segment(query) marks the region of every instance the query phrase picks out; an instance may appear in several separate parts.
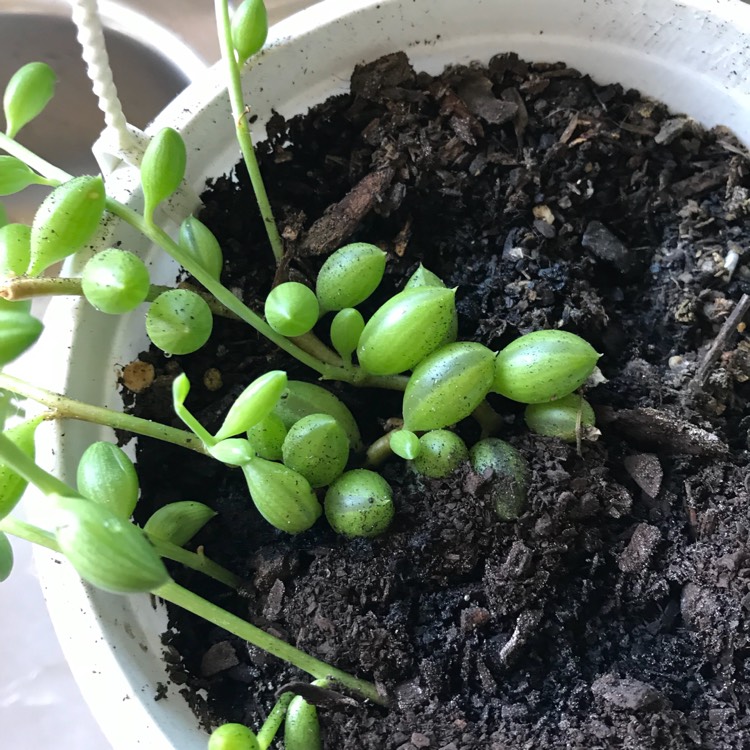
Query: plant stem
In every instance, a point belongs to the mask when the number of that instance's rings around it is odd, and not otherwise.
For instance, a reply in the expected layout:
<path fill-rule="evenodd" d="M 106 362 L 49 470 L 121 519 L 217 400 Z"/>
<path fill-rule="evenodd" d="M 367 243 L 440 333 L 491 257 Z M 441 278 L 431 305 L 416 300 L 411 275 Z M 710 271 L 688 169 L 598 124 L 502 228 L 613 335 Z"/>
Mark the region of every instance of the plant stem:
<path fill-rule="evenodd" d="M 55 181 L 65 182 L 73 178 L 71 175 L 62 170 L 43 159 L 5 134 L 0 131 L 0 148 L 19 159 L 36 171 L 51 181 L 49 185 L 54 186 Z"/>
<path fill-rule="evenodd" d="M 289 705 L 295 694 L 291 692 L 284 692 L 278 699 L 265 721 L 257 735 L 259 750 L 267 750 L 273 741 L 285 717 Z"/>
<path fill-rule="evenodd" d="M 36 464 L 34 460 L 17 447 L 6 435 L 0 432 L 0 463 L 7 466 L 24 479 L 37 487 L 45 494 L 59 494 L 68 496 L 77 494 L 68 485 L 47 472 Z M 0 377 L 8 377 L 1 374 Z"/>
<path fill-rule="evenodd" d="M 331 678 L 355 693 L 380 705 L 387 705 L 387 700 L 379 693 L 374 685 L 335 668 L 316 658 L 311 656 L 202 598 L 174 582 L 170 581 L 152 592 L 154 594 L 218 626 L 319 679 Z"/>
<path fill-rule="evenodd" d="M 16 277 L 4 281 L 0 287 L 0 297 L 12 301 L 17 301 L 42 296 L 83 296 L 82 283 L 81 278 L 50 277 L 31 278 L 27 277 Z M 213 295 L 191 287 L 187 285 L 177 285 L 181 288 L 188 288 L 203 298 L 208 304 L 213 314 L 238 320 L 238 316 L 217 301 Z M 174 287 L 159 285 L 151 285 L 145 301 L 154 301 L 161 293 L 174 289 Z"/>
<path fill-rule="evenodd" d="M 51 418 L 62 419 L 75 419 L 105 426 L 160 440 L 206 454 L 203 444 L 196 436 L 188 432 L 138 417 L 102 407 L 91 405 L 33 385 L 12 376 L 0 372 L 0 387 L 24 397 L 29 398 L 51 409 L 52 413 Z"/>
<path fill-rule="evenodd" d="M 491 406 L 486 400 L 481 402 L 474 411 L 472 415 L 479 424 L 481 431 L 481 438 L 483 439 L 492 435 L 499 431 L 503 424 L 503 419 Z"/>
<path fill-rule="evenodd" d="M 209 558 L 202 551 L 192 552 L 168 541 L 159 538 L 146 532 L 146 535 L 160 556 L 181 564 L 186 567 L 206 575 L 236 590 L 243 588 L 244 583 L 241 578 Z"/>
<path fill-rule="evenodd" d="M 53 534 L 40 528 L 9 516 L 0 520 L 0 530 L 21 539 L 46 548 L 55 552 L 60 553 L 58 545 Z"/>
<path fill-rule="evenodd" d="M 227 86 L 234 120 L 236 125 L 236 135 L 249 175 L 256 199 L 276 261 L 280 261 L 283 255 L 283 245 L 273 215 L 257 160 L 250 130 L 247 120 L 247 112 L 243 97 L 240 68 L 232 40 L 231 25 L 227 0 L 215 0 L 215 7 L 221 55 L 225 63 L 228 75 Z"/>

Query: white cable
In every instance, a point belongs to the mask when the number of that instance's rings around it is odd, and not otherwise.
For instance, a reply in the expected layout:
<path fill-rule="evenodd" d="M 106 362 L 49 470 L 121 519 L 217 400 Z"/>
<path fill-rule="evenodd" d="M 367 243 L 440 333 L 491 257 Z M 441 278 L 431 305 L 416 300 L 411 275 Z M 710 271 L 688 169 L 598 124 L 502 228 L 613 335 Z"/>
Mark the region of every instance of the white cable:
<path fill-rule="evenodd" d="M 70 0 L 73 20 L 78 30 L 77 37 L 82 49 L 82 56 L 87 66 L 87 71 L 100 108 L 104 114 L 106 128 L 100 139 L 107 147 L 96 156 L 104 173 L 109 173 L 121 158 L 135 166 L 139 165 L 145 146 L 145 137 L 141 131 L 127 123 L 113 78 L 105 43 L 103 29 L 97 6 L 97 0 Z"/>

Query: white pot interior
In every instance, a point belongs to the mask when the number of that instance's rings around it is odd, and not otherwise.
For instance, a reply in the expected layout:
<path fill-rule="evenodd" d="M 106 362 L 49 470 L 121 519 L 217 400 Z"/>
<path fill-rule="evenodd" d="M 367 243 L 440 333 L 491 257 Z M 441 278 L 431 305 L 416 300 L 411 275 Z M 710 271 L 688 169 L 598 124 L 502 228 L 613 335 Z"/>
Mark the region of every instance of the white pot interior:
<path fill-rule="evenodd" d="M 454 0 L 327 0 L 279 24 L 272 33 L 272 43 L 245 77 L 246 93 L 261 124 L 273 109 L 290 116 L 345 88 L 354 65 L 400 49 L 406 50 L 416 68 L 437 72 L 448 62 L 486 61 L 495 53 L 509 50 L 535 61 L 564 61 L 602 82 L 617 81 L 659 99 L 709 126 L 721 123 L 733 128 L 742 140 L 750 144 L 750 80 L 744 75 L 750 54 L 750 9 L 732 0 L 587 0 L 523 0 L 464 0 L 458 10 Z M 43 555 L 39 562 L 48 603 L 64 649 L 86 696 L 114 748 L 204 750 L 207 737 L 173 686 L 165 700 L 154 701 L 158 685 L 169 683 L 161 659 L 160 633 L 165 629 L 164 612 L 146 597 L 123 598 L 88 589 L 64 566 Z M 43 358 L 31 365 L 29 380 L 98 404 L 117 407 L 121 403 L 114 384 L 117 371 L 147 346 L 141 317 L 111 318 L 59 298 L 50 305 L 42 344 Z M 239 157 L 220 69 L 213 69 L 181 95 L 153 124 L 152 131 L 168 124 L 179 129 L 188 142 L 189 184 L 199 193 L 206 178 L 228 172 Z M 40 460 L 73 482 L 77 458 L 92 439 L 109 439 L 108 431 L 81 424 L 67 424 L 46 434 Z M 115 225 L 104 244 L 120 238 L 127 247 L 140 249 L 151 263 L 155 283 L 173 281 L 176 270 L 131 233 Z M 138 197 L 128 198 L 137 185 L 131 169 L 116 170 L 109 186 L 114 197 L 136 205 Z M 70 350 L 70 369 L 53 369 L 44 363 L 66 361 Z M 80 259 L 66 269 L 73 273 L 80 269 Z"/>

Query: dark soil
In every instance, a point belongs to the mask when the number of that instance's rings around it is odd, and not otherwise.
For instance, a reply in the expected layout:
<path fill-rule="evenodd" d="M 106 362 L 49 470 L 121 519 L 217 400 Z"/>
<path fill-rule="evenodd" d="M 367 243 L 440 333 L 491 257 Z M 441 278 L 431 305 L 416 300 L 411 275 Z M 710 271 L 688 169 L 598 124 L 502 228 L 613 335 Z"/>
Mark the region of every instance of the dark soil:
<path fill-rule="evenodd" d="M 461 338 L 500 348 L 523 332 L 557 326 L 578 333 L 604 354 L 600 363 L 606 381 L 589 390 L 603 436 L 581 448 L 526 433 L 521 406 L 495 397 L 492 405 L 506 418 L 501 434 L 521 450 L 533 469 L 528 509 L 517 523 L 500 523 L 491 513 L 487 480 L 466 467 L 444 482 L 419 479 L 396 460 L 384 472 L 394 488 L 398 516 L 389 532 L 374 541 L 345 541 L 323 523 L 295 538 L 274 531 L 255 513 L 239 473 L 178 450 L 141 441 L 142 519 L 160 504 L 180 499 L 204 500 L 220 513 L 193 543 L 249 581 L 243 598 L 193 573 L 175 570 L 176 579 L 326 661 L 375 681 L 393 697 L 392 709 L 343 705 L 321 710 L 326 749 L 367 750 L 554 748 L 750 748 L 750 501 L 748 494 L 750 339 L 740 319 L 721 327 L 750 285 L 749 267 L 730 259 L 747 252 L 750 168 L 744 149 L 724 130 L 705 131 L 635 92 L 597 84 L 563 65 L 533 65 L 502 54 L 483 67 L 451 69 L 437 79 L 413 71 L 403 55 L 393 55 L 354 72 L 351 94 L 335 98 L 289 124 L 276 117 L 260 150 L 270 195 L 288 248 L 284 272 L 294 279 L 311 279 L 326 253 L 351 240 L 373 241 L 390 252 L 381 302 L 421 262 L 457 289 Z M 282 685 L 305 677 L 210 625 L 173 610 L 166 658 L 206 725 L 228 720 L 259 726 Z M 137 412 L 170 422 L 168 385 L 182 369 L 193 381 L 192 406 L 209 427 L 215 426 L 234 395 L 255 376 L 271 368 L 288 368 L 291 377 L 312 377 L 245 327 L 225 319 L 202 354 L 166 360 L 151 352 L 141 358 L 155 367 L 156 380 L 137 399 Z M 241 168 L 239 181 L 220 179 L 206 192 L 203 218 L 219 236 L 227 257 L 225 283 L 258 311 L 274 277 L 271 259 Z M 400 412 L 399 396 L 332 386 L 360 418 L 365 439 L 374 441 Z M 459 428 L 470 441 L 477 436 L 471 420 Z"/>

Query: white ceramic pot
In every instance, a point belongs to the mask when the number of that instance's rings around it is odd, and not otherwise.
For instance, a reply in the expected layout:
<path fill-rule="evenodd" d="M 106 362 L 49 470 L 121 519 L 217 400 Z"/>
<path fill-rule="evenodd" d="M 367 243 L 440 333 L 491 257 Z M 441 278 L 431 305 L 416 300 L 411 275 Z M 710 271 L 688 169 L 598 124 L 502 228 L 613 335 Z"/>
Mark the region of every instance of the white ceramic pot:
<path fill-rule="evenodd" d="M 399 49 L 407 50 L 416 68 L 437 72 L 448 62 L 486 61 L 498 51 L 513 51 L 530 60 L 564 61 L 603 82 L 615 81 L 637 88 L 708 125 L 723 123 L 734 129 L 745 142 L 750 142 L 750 22 L 750 8 L 732 0 L 500 0 L 327 0 L 279 24 L 272 32 L 271 43 L 247 77 L 248 98 L 261 124 L 274 109 L 289 116 L 345 88 L 353 65 Z M 160 634 L 165 628 L 165 614 L 146 597 L 123 598 L 95 591 L 80 583 L 68 567 L 41 559 L 41 574 L 50 609 L 66 653 L 86 697 L 115 749 L 205 750 L 206 736 L 176 690 L 170 687 L 166 700 L 154 701 L 158 685 L 169 683 L 161 658 Z M 36 367 L 36 377 L 46 376 L 45 385 L 100 404 L 119 405 L 114 379 L 120 365 L 129 362 L 146 344 L 141 321 L 103 316 L 84 306 L 57 299 L 50 307 L 44 339 L 44 362 L 69 362 L 69 367 Z M 238 159 L 227 98 L 222 92 L 222 73 L 216 68 L 181 95 L 152 125 L 152 132 L 168 124 L 180 130 L 188 143 L 188 182 L 199 192 L 206 178 L 227 173 Z M 55 463 L 60 476 L 72 479 L 76 460 L 89 440 L 106 437 L 105 432 L 85 425 L 65 425 L 47 437 L 41 452 L 42 461 Z M 140 247 L 153 264 L 155 282 L 171 280 L 175 271 L 128 231 L 113 227 L 114 235 L 131 247 Z M 114 173 L 109 188 L 115 198 L 138 204 L 135 175 L 127 168 Z M 81 268 L 78 260 L 69 270 Z"/>

